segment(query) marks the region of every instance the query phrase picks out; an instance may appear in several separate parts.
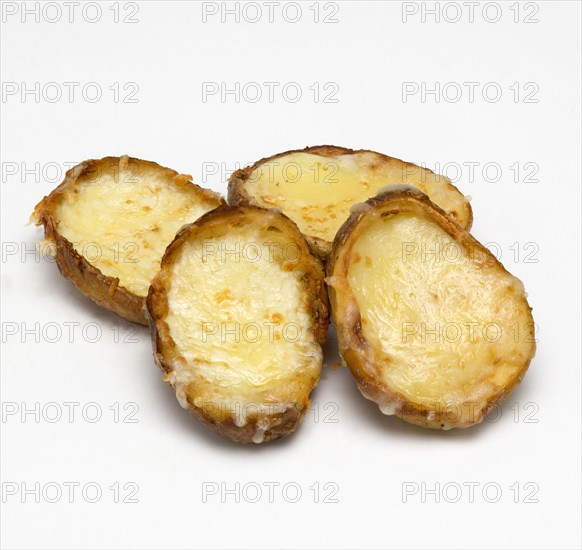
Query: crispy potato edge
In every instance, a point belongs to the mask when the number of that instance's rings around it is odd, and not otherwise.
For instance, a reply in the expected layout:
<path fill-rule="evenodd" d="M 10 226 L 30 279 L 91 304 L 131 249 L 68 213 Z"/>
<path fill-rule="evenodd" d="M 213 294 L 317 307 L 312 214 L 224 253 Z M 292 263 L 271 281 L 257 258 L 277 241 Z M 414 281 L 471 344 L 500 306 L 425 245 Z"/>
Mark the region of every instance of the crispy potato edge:
<path fill-rule="evenodd" d="M 352 209 L 351 214 L 336 235 L 327 265 L 327 277 L 332 316 L 337 329 L 340 352 L 364 397 L 390 409 L 397 416 L 406 422 L 427 428 L 438 429 L 464 428 L 480 423 L 491 409 L 504 400 L 522 380 L 535 354 L 536 347 L 534 342 L 531 353 L 520 370 L 503 390 L 489 399 L 477 417 L 467 424 L 460 424 L 445 410 L 436 411 L 415 403 L 391 389 L 376 376 L 372 348 L 363 335 L 361 329 L 361 315 L 347 283 L 350 251 L 371 215 L 398 211 L 398 203 L 406 205 L 410 209 L 421 213 L 439 226 L 464 248 L 469 247 L 477 254 L 476 261 L 493 266 L 509 274 L 502 264 L 481 244 L 419 190 L 411 186 L 401 185 L 385 191 Z M 351 313 L 347 321 L 340 316 L 347 308 Z M 531 309 L 524 295 L 525 300 L 531 316 Z"/>
<path fill-rule="evenodd" d="M 182 174 L 153 162 L 126 156 L 118 157 L 109 156 L 101 159 L 93 159 L 84 161 L 67 171 L 63 182 L 37 204 L 31 217 L 35 225 L 44 225 L 45 239 L 55 243 L 55 261 L 62 276 L 74 284 L 81 293 L 98 305 L 115 313 L 126 320 L 148 326 L 148 321 L 145 311 L 145 297 L 140 297 L 119 284 L 119 279 L 105 275 L 75 250 L 74 245 L 58 232 L 58 221 L 55 214 L 57 206 L 66 192 L 75 185 L 82 185 L 84 180 L 103 169 L 107 169 L 116 164 L 121 168 L 126 168 L 131 162 L 146 169 L 159 171 L 179 185 L 190 185 L 206 200 L 215 200 L 224 206 L 225 201 L 219 194 L 199 186 L 191 181 L 191 176 Z"/>
<path fill-rule="evenodd" d="M 220 226 L 230 223 L 236 224 L 245 216 L 268 213 L 273 221 L 283 226 L 300 246 L 303 252 L 301 262 L 305 264 L 306 277 L 303 278 L 307 299 L 311 307 L 314 334 L 320 344 L 324 343 L 329 323 L 329 304 L 324 279 L 324 269 L 319 259 L 313 256 L 305 239 L 293 221 L 280 212 L 251 205 L 238 207 L 222 206 L 205 214 L 193 223 L 186 225 L 179 231 L 174 240 L 168 247 L 162 261 L 161 270 L 152 282 L 146 302 L 148 319 L 150 325 L 155 362 L 165 375 L 165 380 L 173 372 L 175 363 L 185 363 L 170 333 L 170 328 L 165 320 L 169 310 L 166 288 L 171 284 L 170 270 L 174 262 L 178 259 L 184 244 L 197 236 L 201 229 L 213 224 Z M 195 406 L 189 390 L 187 396 L 188 411 L 211 432 L 237 443 L 251 443 L 258 428 L 259 417 L 251 415 L 245 426 L 237 426 L 233 415 L 228 411 L 217 411 L 213 408 Z M 268 415 L 269 427 L 264 434 L 263 442 L 271 441 L 289 435 L 295 431 L 304 415 L 309 409 L 309 395 L 303 402 L 290 404 L 289 408 L 283 412 Z"/>
<path fill-rule="evenodd" d="M 232 173 L 228 182 L 227 203 L 232 206 L 241 206 L 248 205 L 261 206 L 246 190 L 246 183 L 252 172 L 262 165 L 275 159 L 288 155 L 298 153 L 306 153 L 318 155 L 324 157 L 332 157 L 338 155 L 347 155 L 365 153 L 371 153 L 377 155 L 388 163 L 401 163 L 406 166 L 419 167 L 413 163 L 409 162 L 374 151 L 365 149 L 353 149 L 331 145 L 320 145 L 318 146 L 309 146 L 302 149 L 290 150 L 260 159 L 253 164 Z M 331 253 L 333 244 L 317 237 L 304 235 L 315 255 L 325 262 Z M 466 231 L 470 231 L 473 221 L 473 212 L 470 202 L 465 203 L 467 221 Z M 461 191 L 449 181 L 447 187 L 462 196 Z M 429 172 L 434 174 L 433 170 L 425 169 Z"/>

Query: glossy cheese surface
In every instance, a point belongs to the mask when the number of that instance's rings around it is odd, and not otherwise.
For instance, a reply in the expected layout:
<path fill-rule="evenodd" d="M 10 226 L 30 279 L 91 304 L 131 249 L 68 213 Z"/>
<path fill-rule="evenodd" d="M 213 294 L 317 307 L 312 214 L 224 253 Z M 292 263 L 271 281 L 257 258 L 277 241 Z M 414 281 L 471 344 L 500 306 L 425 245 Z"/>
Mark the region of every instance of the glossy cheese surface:
<path fill-rule="evenodd" d="M 221 405 L 230 400 L 232 405 L 254 403 L 258 408 L 271 407 L 270 413 L 284 410 L 298 395 L 308 394 L 318 378 L 322 363 L 322 350 L 312 331 L 312 319 L 301 274 L 291 269 L 282 256 L 281 247 L 268 247 L 268 238 L 250 226 L 231 228 L 218 238 L 208 238 L 186 242 L 177 261 L 173 264 L 168 299 L 169 310 L 166 319 L 172 338 L 185 362 L 174 365 L 171 382 L 181 382 L 185 392 L 192 382 L 198 382 L 195 406 L 203 407 L 207 401 L 215 401 Z"/>
<path fill-rule="evenodd" d="M 169 181 L 163 172 L 159 173 L 155 170 L 143 170 L 137 173 L 133 170 L 123 168 L 118 171 L 106 171 L 91 180 L 67 189 L 57 207 L 58 232 L 72 243 L 76 251 L 107 276 L 119 278 L 119 284 L 139 296 L 146 296 L 150 282 L 159 269 L 162 256 L 167 246 L 174 238 L 176 233 L 183 225 L 194 221 L 203 214 L 219 205 L 218 199 L 203 198 L 194 185 Z"/>
<path fill-rule="evenodd" d="M 519 372 L 534 347 L 530 312 L 521 282 L 494 263 L 479 263 L 471 251 L 461 247 L 440 227 L 424 218 L 407 213 L 374 218 L 365 228 L 352 247 L 348 272 L 348 284 L 355 298 L 361 317 L 362 334 L 373 348 L 379 376 L 388 387 L 414 402 L 429 406 L 471 402 L 483 404 Z"/>
<path fill-rule="evenodd" d="M 467 199 L 457 190 L 452 187 L 449 179 L 418 166 L 371 152 L 366 152 L 325 157 L 315 154 L 299 152 L 276 158 L 258 166 L 250 175 L 245 185 L 247 191 L 261 206 L 278 208 L 293 220 L 305 235 L 331 242 L 341 225 L 348 217 L 350 207 L 376 195 L 379 190 L 387 185 L 405 183 L 420 189 L 464 227 L 470 224 L 470 212 Z"/>

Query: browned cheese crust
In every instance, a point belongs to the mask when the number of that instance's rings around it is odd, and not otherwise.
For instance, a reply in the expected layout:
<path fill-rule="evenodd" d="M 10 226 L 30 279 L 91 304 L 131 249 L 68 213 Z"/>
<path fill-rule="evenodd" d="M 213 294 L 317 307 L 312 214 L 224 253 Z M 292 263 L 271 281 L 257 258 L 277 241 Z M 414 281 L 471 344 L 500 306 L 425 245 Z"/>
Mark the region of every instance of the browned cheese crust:
<path fill-rule="evenodd" d="M 35 224 L 44 226 L 45 239 L 54 243 L 55 260 L 60 273 L 71 282 L 87 297 L 100 306 L 112 311 L 124 319 L 144 325 L 148 324 L 145 312 L 145 298 L 137 295 L 122 286 L 117 278 L 107 276 L 76 251 L 72 243 L 59 233 L 59 221 L 55 210 L 66 192 L 74 192 L 77 187 L 90 182 L 99 174 L 105 172 L 112 172 L 131 166 L 135 173 L 144 174 L 151 172 L 162 178 L 188 186 L 204 200 L 216 202 L 217 206 L 226 203 L 220 196 L 191 182 L 191 176 L 182 174 L 153 162 L 125 156 L 126 157 L 107 157 L 97 160 L 87 160 L 67 171 L 64 181 L 36 205 L 32 217 Z"/>
<path fill-rule="evenodd" d="M 179 352 L 166 319 L 169 313 L 168 292 L 172 282 L 172 266 L 178 259 L 185 243 L 196 240 L 203 232 L 206 236 L 215 228 L 221 231 L 244 224 L 255 224 L 265 228 L 274 226 L 286 234 L 300 248 L 299 262 L 294 265 L 294 269 L 304 271 L 302 281 L 305 291 L 304 298 L 310 309 L 313 333 L 320 344 L 325 342 L 329 321 L 329 303 L 324 278 L 324 270 L 320 261 L 310 253 L 308 244 L 295 224 L 282 213 L 253 206 L 235 207 L 223 206 L 204 215 L 193 223 L 185 226 L 178 232 L 174 241 L 169 245 L 163 258 L 161 270 L 152 282 L 147 300 L 147 306 L 155 361 L 164 374 L 164 379 L 174 387 L 171 377 L 175 364 L 186 365 L 186 360 Z M 251 443 L 258 428 L 258 421 L 266 419 L 251 414 L 244 426 L 237 425 L 233 414 L 228 410 L 197 406 L 194 401 L 203 388 L 195 383 L 189 386 L 186 393 L 187 407 L 192 414 L 210 430 L 237 443 Z M 268 415 L 269 428 L 265 431 L 262 441 L 270 441 L 290 434 L 296 430 L 301 419 L 309 409 L 309 391 L 283 413 L 276 412 Z M 266 219 L 265 212 L 271 215 Z"/>
<path fill-rule="evenodd" d="M 291 150 L 260 159 L 252 165 L 235 171 L 228 180 L 227 204 L 234 206 L 248 205 L 263 206 L 254 197 L 247 192 L 246 183 L 253 172 L 262 165 L 281 157 L 296 153 L 305 153 L 317 155 L 324 157 L 334 157 L 340 155 L 350 155 L 364 153 L 370 153 L 377 156 L 379 163 L 400 165 L 412 168 L 419 168 L 414 164 L 374 151 L 363 149 L 353 149 L 331 145 L 322 145 L 318 146 L 309 146 L 302 149 Z M 306 235 L 307 240 L 313 252 L 324 261 L 329 257 L 332 247 L 332 243 L 317 237 Z M 465 228 L 469 232 L 473 222 L 473 212 L 469 202 L 465 204 L 468 222 Z M 448 187 L 462 195 L 458 188 L 449 182 Z M 430 174 L 434 172 L 427 169 Z"/>
<path fill-rule="evenodd" d="M 478 416 L 473 415 L 468 423 L 460 423 L 457 415 L 446 409 L 432 410 L 405 397 L 392 389 L 382 381 L 380 374 L 374 363 L 374 355 L 371 346 L 362 333 L 361 315 L 348 283 L 348 270 L 351 259 L 351 250 L 366 226 L 366 221 L 373 212 L 381 216 L 404 212 L 410 212 L 426 218 L 439 226 L 458 243 L 463 250 L 470 250 L 474 261 L 479 265 L 493 267 L 501 272 L 508 273 L 492 253 L 455 222 L 423 193 L 414 187 L 402 185 L 391 188 L 352 209 L 351 215 L 336 234 L 331 255 L 327 264 L 328 282 L 333 277 L 333 283 L 328 286 L 333 320 L 337 329 L 340 353 L 355 379 L 362 394 L 367 398 L 381 405 L 388 403 L 394 409 L 394 414 L 407 422 L 427 428 L 440 429 L 467 427 L 481 422 L 490 410 L 506 398 L 523 378 L 535 353 L 535 342 L 521 369 L 500 392 L 490 398 Z M 352 312 L 348 320 L 343 314 L 348 310 Z M 531 314 L 531 309 L 524 298 L 525 304 Z"/>

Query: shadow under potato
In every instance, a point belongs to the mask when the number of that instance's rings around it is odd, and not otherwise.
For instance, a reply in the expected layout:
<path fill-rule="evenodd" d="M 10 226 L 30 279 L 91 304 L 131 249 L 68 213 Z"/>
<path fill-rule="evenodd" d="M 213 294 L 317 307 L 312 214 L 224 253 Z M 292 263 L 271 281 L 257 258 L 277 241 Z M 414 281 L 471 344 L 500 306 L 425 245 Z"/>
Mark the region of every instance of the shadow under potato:
<path fill-rule="evenodd" d="M 450 439 L 456 441 L 460 439 L 474 439 L 485 436 L 491 430 L 495 430 L 495 425 L 503 423 L 512 422 L 513 413 L 509 408 L 516 402 L 521 403 L 520 396 L 527 393 L 527 388 L 523 389 L 528 379 L 524 380 L 512 394 L 509 399 L 498 405 L 497 413 L 488 414 L 481 423 L 465 428 L 459 428 L 447 430 L 430 429 L 408 423 L 396 416 L 389 416 L 382 413 L 376 403 L 365 398 L 360 392 L 347 367 L 341 367 L 345 372 L 344 381 L 346 397 L 355 411 L 360 417 L 363 425 L 370 426 L 375 430 L 380 430 L 389 437 L 393 435 L 398 438 L 407 437 L 413 439 Z"/>
<path fill-rule="evenodd" d="M 48 262 L 41 262 L 42 268 L 38 270 L 39 274 L 51 289 L 51 296 L 60 295 L 57 299 L 74 303 L 76 307 L 85 313 L 80 317 L 91 318 L 97 323 L 105 327 L 122 326 L 135 327 L 136 333 L 148 359 L 144 367 L 154 379 L 156 390 L 159 395 L 159 411 L 169 416 L 169 424 L 188 433 L 188 437 L 222 449 L 237 449 L 241 452 L 264 452 L 265 447 L 276 449 L 291 444 L 294 439 L 302 436 L 302 424 L 309 414 L 309 410 L 296 432 L 291 435 L 261 444 L 239 444 L 224 438 L 210 431 L 187 410 L 182 408 L 176 398 L 174 390 L 163 381 L 161 371 L 154 363 L 148 327 L 130 323 L 112 312 L 100 307 L 82 294 L 72 283 L 61 276 L 56 266 Z M 311 394 L 311 400 L 316 401 L 326 378 L 333 377 L 337 385 L 339 377 L 341 389 L 337 398 L 347 398 L 350 408 L 350 414 L 358 414 L 358 421 L 368 429 L 379 430 L 389 438 L 393 435 L 398 437 L 419 438 L 429 438 L 472 439 L 480 437 L 497 423 L 511 421 L 513 414 L 508 408 L 517 402 L 521 402 L 520 396 L 528 379 L 524 380 L 508 400 L 500 405 L 501 411 L 497 420 L 493 414 L 490 421 L 487 417 L 481 424 L 466 429 L 440 430 L 428 429 L 407 423 L 399 418 L 384 415 L 375 403 L 363 397 L 358 388 L 347 367 L 340 367 L 336 372 L 330 367 L 340 360 L 337 348 L 337 339 L 334 325 L 330 325 L 327 341 L 324 345 L 324 362 L 327 366 L 323 369 L 320 382 Z M 342 407 L 343 415 L 346 409 Z"/>
<path fill-rule="evenodd" d="M 297 436 L 297 432 L 285 437 L 259 444 L 250 443 L 246 444 L 238 443 L 225 438 L 211 431 L 188 410 L 182 408 L 177 399 L 174 390 L 166 383 L 161 380 L 161 372 L 151 359 L 154 370 L 154 374 L 158 379 L 156 384 L 159 395 L 160 408 L 168 418 L 169 425 L 185 433 L 187 437 L 195 441 L 199 441 L 219 449 L 227 449 L 245 453 L 264 452 L 266 448 L 274 448 L 285 447 Z M 299 426 L 298 432 L 301 432 L 301 426 Z"/>

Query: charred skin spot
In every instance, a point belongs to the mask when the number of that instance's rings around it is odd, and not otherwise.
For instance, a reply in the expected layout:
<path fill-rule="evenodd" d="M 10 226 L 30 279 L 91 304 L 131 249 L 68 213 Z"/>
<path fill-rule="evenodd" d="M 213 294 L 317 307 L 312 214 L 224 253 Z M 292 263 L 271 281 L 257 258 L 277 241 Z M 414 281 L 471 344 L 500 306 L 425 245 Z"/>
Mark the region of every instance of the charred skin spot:
<path fill-rule="evenodd" d="M 353 325 L 353 332 L 361 345 L 365 345 L 367 343 L 366 340 L 363 335 L 362 330 L 361 319 L 357 319 L 359 320 Z"/>

